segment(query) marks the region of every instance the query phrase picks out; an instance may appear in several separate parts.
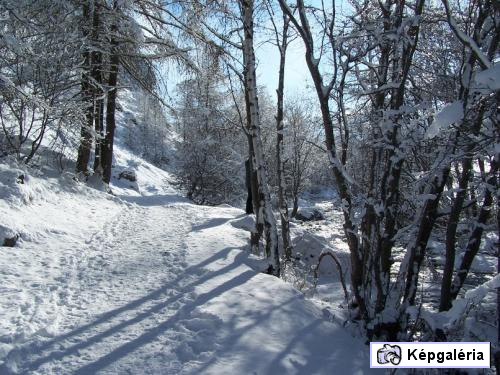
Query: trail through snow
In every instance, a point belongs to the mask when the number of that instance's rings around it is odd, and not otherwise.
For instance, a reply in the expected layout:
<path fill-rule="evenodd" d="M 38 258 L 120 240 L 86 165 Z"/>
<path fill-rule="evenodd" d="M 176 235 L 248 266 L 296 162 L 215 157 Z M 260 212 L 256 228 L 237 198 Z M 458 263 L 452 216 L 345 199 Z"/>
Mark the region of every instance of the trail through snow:
<path fill-rule="evenodd" d="M 322 312 L 288 284 L 254 270 L 257 260 L 250 257 L 246 249 L 248 233 L 231 225 L 231 221 L 242 219 L 243 211 L 229 207 L 203 207 L 192 205 L 172 191 L 167 194 L 146 196 L 123 196 L 129 203 L 120 205 L 100 229 L 84 240 L 76 238 L 63 244 L 59 243 L 58 276 L 50 280 L 50 269 L 39 285 L 53 289 L 58 297 L 51 305 L 39 297 L 39 308 L 18 324 L 26 324 L 44 312 L 46 317 L 45 326 L 22 340 L 12 340 L 12 347 L 0 368 L 0 373 L 61 374 L 351 374 L 368 372 L 368 348 L 353 338 L 337 324 L 330 323 L 322 316 Z M 37 246 L 41 252 L 45 244 L 42 240 Z"/>

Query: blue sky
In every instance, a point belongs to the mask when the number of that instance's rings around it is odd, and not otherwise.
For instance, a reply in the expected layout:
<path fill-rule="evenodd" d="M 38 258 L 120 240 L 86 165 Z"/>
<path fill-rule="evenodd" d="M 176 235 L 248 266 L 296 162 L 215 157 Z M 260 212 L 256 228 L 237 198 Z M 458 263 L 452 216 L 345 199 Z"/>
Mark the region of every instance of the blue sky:
<path fill-rule="evenodd" d="M 289 46 L 287 52 L 287 57 L 285 67 L 285 93 L 294 93 L 304 91 L 306 85 L 312 83 L 309 76 L 309 72 L 305 60 L 303 43 L 301 39 L 296 39 Z M 278 83 L 279 55 L 278 48 L 270 43 L 266 43 L 256 46 L 257 70 L 257 85 L 266 87 L 271 95 L 275 98 L 275 92 Z"/>

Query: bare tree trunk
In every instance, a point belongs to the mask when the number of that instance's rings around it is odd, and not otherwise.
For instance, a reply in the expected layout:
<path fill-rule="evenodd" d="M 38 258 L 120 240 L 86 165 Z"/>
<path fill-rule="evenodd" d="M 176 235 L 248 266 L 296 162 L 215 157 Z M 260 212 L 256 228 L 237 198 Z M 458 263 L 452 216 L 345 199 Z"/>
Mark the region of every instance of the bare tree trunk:
<path fill-rule="evenodd" d="M 440 303 L 439 310 L 442 311 L 448 310 L 451 306 L 451 283 L 454 269 L 456 248 L 456 235 L 460 214 L 462 212 L 463 204 L 465 200 L 468 183 L 471 174 L 472 162 L 471 158 L 467 158 L 469 159 L 463 162 L 463 170 L 459 182 L 459 190 L 454 199 L 447 226 L 446 235 L 446 247 L 445 262 L 441 287 Z"/>
<path fill-rule="evenodd" d="M 401 48 L 401 52 L 394 52 L 392 58 L 393 65 L 391 81 L 399 85 L 391 91 L 390 102 L 390 111 L 396 111 L 395 115 L 389 116 L 389 125 L 385 135 L 390 143 L 385 151 L 387 156 L 381 183 L 381 204 L 384 209 L 379 218 L 380 226 L 378 233 L 375 257 L 377 268 L 375 272 L 379 281 L 377 283 L 377 295 L 376 312 L 381 312 L 385 307 L 391 284 L 390 273 L 392 262 L 392 250 L 394 246 L 394 240 L 397 230 L 397 217 L 399 213 L 400 181 L 405 157 L 401 149 L 399 130 L 404 120 L 398 112 L 404 104 L 406 88 L 406 83 L 418 41 L 420 29 L 420 23 L 416 23 L 409 28 L 406 35 L 412 39 L 412 43 L 404 43 L 401 47 L 395 46 L 395 51 Z M 403 21 L 404 7 L 404 2 L 396 2 L 396 7 L 392 15 L 387 15 L 388 19 L 394 19 L 390 27 L 396 30 L 400 28 Z M 431 222 L 424 223 L 432 225 L 424 229 L 423 238 L 418 246 L 426 246 L 428 237 L 434 224 L 434 219 Z M 419 18 L 423 12 L 424 0 L 417 0 L 414 9 L 415 17 Z M 437 202 L 429 201 L 424 209 L 437 210 Z M 429 212 L 429 217 L 433 218 L 434 213 Z M 414 260 L 419 261 L 418 255 Z M 424 247 L 422 253 L 426 251 Z M 382 49 L 386 48 L 385 44 Z"/>
<path fill-rule="evenodd" d="M 285 0 L 278 0 L 283 11 L 290 19 L 299 33 L 304 43 L 306 51 L 305 55 L 307 66 L 314 84 L 320 107 L 325 137 L 325 142 L 327 153 L 340 197 L 343 202 L 344 226 L 344 230 L 350 251 L 351 263 L 351 288 L 358 304 L 361 317 L 366 317 L 367 313 L 366 302 L 362 295 L 361 290 L 363 286 L 363 267 L 355 225 L 352 219 L 352 198 L 347 178 L 341 162 L 337 157 L 334 132 L 334 128 L 329 105 L 329 100 L 331 91 L 336 78 L 336 70 L 333 74 L 334 78 L 329 84 L 325 85 L 323 81 L 323 77 L 320 71 L 319 60 L 315 58 L 314 38 L 307 19 L 306 8 L 303 0 L 296 0 L 299 19 L 295 17 L 294 13 L 288 5 Z"/>
<path fill-rule="evenodd" d="M 250 163 L 250 158 L 251 160 L 250 156 L 245 162 L 245 179 L 247 191 L 247 197 L 246 206 L 245 210 L 246 214 L 253 214 L 254 212 L 253 206 L 252 191 L 252 169 Z"/>
<path fill-rule="evenodd" d="M 281 45 L 278 44 L 280 55 L 279 75 L 277 93 L 277 112 L 276 119 L 277 141 L 276 147 L 277 167 L 278 191 L 279 209 L 281 221 L 281 228 L 284 254 L 286 260 L 290 261 L 292 254 L 292 248 L 291 243 L 289 223 L 288 204 L 286 198 L 286 189 L 284 172 L 283 149 L 284 135 L 283 137 L 284 125 L 283 121 L 284 117 L 283 111 L 284 103 L 284 81 L 285 71 L 286 51 L 288 44 L 288 35 L 289 19 L 284 13 L 283 18 L 283 32 Z M 279 42 L 279 36 L 276 34 L 277 42 Z"/>
<path fill-rule="evenodd" d="M 80 142 L 76 165 L 76 173 L 86 175 L 88 174 L 88 163 L 90 158 L 90 154 L 92 142 L 92 137 L 91 130 L 93 126 L 94 116 L 94 112 L 92 100 L 92 94 L 90 82 L 90 72 L 92 63 L 90 50 L 86 48 L 83 54 L 83 69 L 81 81 L 82 100 L 86 104 L 85 115 L 85 121 L 81 128 L 80 137 Z M 84 23 L 90 18 L 90 8 L 88 2 L 84 1 L 83 6 L 82 18 Z M 84 27 L 84 38 L 89 38 L 90 34 L 90 27 Z"/>
<path fill-rule="evenodd" d="M 444 311 L 451 308 L 451 303 L 453 299 L 451 290 L 452 286 L 452 280 L 454 268 L 456 251 L 456 233 L 460 217 L 463 207 L 472 172 L 473 161 L 471 154 L 473 153 L 475 145 L 473 143 L 469 143 L 466 150 L 466 156 L 462 163 L 462 172 L 459 181 L 459 189 L 453 201 L 447 226 L 446 237 L 446 248 L 445 263 L 441 288 L 440 303 L 439 310 Z M 481 106 L 474 122 L 472 132 L 476 137 L 479 132 L 483 121 L 483 117 L 485 110 L 484 106 Z M 464 107 L 466 107 L 467 97 L 465 101 Z M 463 91 L 467 93 L 468 89 Z"/>
<path fill-rule="evenodd" d="M 406 273 L 406 277 L 402 314 L 407 306 L 414 305 L 417 290 L 420 268 L 424 258 L 429 238 L 437 217 L 438 204 L 445 186 L 450 170 L 449 166 L 445 166 L 442 171 L 441 175 L 435 176 L 430 185 L 428 193 L 429 198 L 425 202 L 419 215 L 418 231 L 413 241 L 406 252 L 409 255 L 406 270 L 401 270 L 400 274 Z"/>
<path fill-rule="evenodd" d="M 298 192 L 297 194 L 294 190 L 293 197 L 293 206 L 291 214 L 291 217 L 294 218 L 296 217 L 298 210 Z"/>
<path fill-rule="evenodd" d="M 111 175 L 113 152 L 114 134 L 116 126 L 115 113 L 116 109 L 117 87 L 117 82 L 119 67 L 119 59 L 118 42 L 116 37 L 116 33 L 118 29 L 118 21 L 116 18 L 112 23 L 110 30 L 111 33 L 110 38 L 110 69 L 108 81 L 108 89 L 106 115 L 106 134 L 102 145 L 101 152 L 103 171 L 103 180 L 106 184 L 110 184 Z M 114 0 L 113 5 L 113 16 L 118 17 L 118 0 Z"/>
<path fill-rule="evenodd" d="M 257 90 L 255 66 L 255 57 L 253 45 L 253 22 L 254 0 L 241 0 L 241 6 L 243 22 L 244 36 L 243 46 L 244 64 L 244 71 L 245 89 L 248 95 L 247 106 L 247 116 L 249 116 L 251 125 L 250 134 L 252 141 L 254 155 L 253 162 L 253 169 L 257 172 L 258 188 L 258 195 L 253 198 L 259 200 L 262 213 L 259 219 L 262 220 L 266 241 L 266 255 L 270 260 L 268 273 L 280 277 L 280 265 L 277 230 L 276 223 L 272 209 L 271 198 L 267 182 L 261 138 L 261 129 Z"/>
<path fill-rule="evenodd" d="M 102 10 L 99 0 L 94 0 L 93 10 L 92 43 L 94 44 L 92 54 L 93 65 L 91 71 L 93 90 L 94 114 L 94 125 L 96 137 L 95 144 L 95 155 L 93 168 L 94 172 L 102 176 L 102 164 L 101 155 L 102 149 L 101 144 L 104 138 L 104 120 L 103 116 L 104 106 L 103 79 L 103 68 L 102 53 L 99 49 L 99 36 L 102 31 L 101 24 L 100 13 Z"/>
<path fill-rule="evenodd" d="M 101 152 L 102 154 L 102 143 L 105 137 L 104 130 L 104 94 L 101 89 L 99 91 L 100 98 L 99 96 L 95 101 L 95 111 L 96 109 L 95 117 L 95 130 L 96 134 L 95 151 L 95 155 L 93 168 L 94 172 L 102 176 L 103 172 L 102 159 Z"/>
<path fill-rule="evenodd" d="M 447 227 L 446 238 L 446 255 L 441 288 L 440 304 L 439 309 L 443 311 L 450 309 L 453 301 L 456 297 L 467 275 L 470 264 L 475 256 L 478 251 L 483 229 L 476 227 L 471 234 L 462 263 L 452 283 L 456 251 L 456 233 L 459 220 L 461 214 L 473 168 L 473 161 L 472 156 L 477 145 L 469 139 L 465 151 L 465 158 L 462 164 L 462 171 L 459 181 L 459 190 L 454 198 Z M 472 79 L 472 74 L 475 65 L 479 65 L 484 69 L 485 61 L 471 48 L 468 58 L 464 61 L 464 65 L 470 69 L 463 69 L 458 99 L 463 101 L 464 114 L 467 114 L 468 107 L 478 106 L 478 111 L 474 113 L 472 120 L 464 119 L 460 129 L 466 134 L 471 133 L 474 137 L 478 135 L 483 124 L 486 108 L 484 103 L 469 103 L 470 99 L 474 100 L 474 94 L 471 95 L 469 86 Z M 483 7 L 479 7 L 479 12 L 471 30 L 471 36 L 475 43 L 481 44 L 481 34 L 491 7 L 493 3 L 486 1 Z M 476 225 L 489 216 L 489 212 L 484 212 L 484 206 L 488 207 L 492 202 L 491 192 L 487 191 L 484 200 L 483 207 L 475 214 L 477 218 Z M 464 45 L 468 43 L 458 31 L 452 19 L 451 11 L 447 0 L 443 0 L 449 24 L 458 38 Z M 487 58 L 492 61 L 496 52 L 500 34 L 498 30 L 490 41 Z M 477 203 L 473 203 L 473 212 L 478 210 Z M 473 188 L 470 195 L 475 195 Z M 477 240 L 477 244 L 470 243 Z"/>
<path fill-rule="evenodd" d="M 248 161 L 249 169 L 249 176 L 250 190 L 252 209 L 256 219 L 256 232 L 251 232 L 251 243 L 252 253 L 256 254 L 260 254 L 260 242 L 263 236 L 264 230 L 264 226 L 261 207 L 262 203 L 259 198 L 259 188 L 257 171 L 254 167 L 255 161 L 255 155 L 252 136 L 251 135 L 252 127 L 250 115 L 247 115 L 247 134 L 249 150 L 249 157 Z M 248 92 L 245 88 L 245 101 L 247 109 L 250 108 L 250 102 Z"/>
<path fill-rule="evenodd" d="M 496 252 L 497 258 L 497 273 L 500 273 L 500 197 L 498 192 L 496 197 L 497 209 L 496 215 L 497 227 L 497 235 L 496 248 L 497 254 Z M 497 348 L 500 348 L 500 288 L 497 288 Z M 500 349 L 498 349 L 495 354 L 495 366 L 498 375 L 500 372 Z M 497 177 L 497 186 L 499 182 Z"/>
<path fill-rule="evenodd" d="M 481 238 L 484 231 L 484 227 L 491 215 L 491 207 L 493 203 L 493 197 L 492 188 L 488 187 L 486 189 L 484 200 L 479 212 L 474 228 L 470 234 L 462 260 L 452 284 L 450 294 L 451 300 L 455 300 L 457 297 L 470 270 L 472 263 L 480 248 Z M 496 175 L 498 168 L 495 161 L 492 167 L 491 176 L 486 182 L 486 185 L 494 187 L 496 183 Z"/>

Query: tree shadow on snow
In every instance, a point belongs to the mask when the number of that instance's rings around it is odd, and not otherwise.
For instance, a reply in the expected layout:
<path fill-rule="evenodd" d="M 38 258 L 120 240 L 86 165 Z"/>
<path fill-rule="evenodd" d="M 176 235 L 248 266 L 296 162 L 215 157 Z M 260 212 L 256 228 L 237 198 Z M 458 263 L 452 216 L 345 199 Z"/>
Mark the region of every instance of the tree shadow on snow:
<path fill-rule="evenodd" d="M 46 363 L 59 360 L 72 355 L 79 355 L 79 351 L 92 346 L 132 325 L 139 323 L 168 307 L 198 286 L 215 277 L 226 274 L 243 263 L 244 259 L 247 255 L 243 251 L 236 256 L 233 263 L 215 271 L 204 270 L 204 267 L 222 258 L 226 258 L 235 247 L 229 247 L 222 250 L 196 265 L 189 267 L 174 279 L 152 292 L 121 307 L 108 311 L 93 321 L 52 339 L 29 348 L 25 348 L 8 355 L 20 355 L 25 358 L 38 353 L 46 355 L 33 360 L 21 363 L 21 368 L 27 372 L 35 371 L 41 366 Z M 227 291 L 246 282 L 256 275 L 255 271 L 248 270 L 227 281 L 208 292 L 197 296 L 178 310 L 174 315 L 130 341 L 95 361 L 86 365 L 78 370 L 76 374 L 91 374 L 117 361 L 129 353 L 146 344 L 167 330 L 178 321 L 185 318 L 199 306 Z M 100 326 L 109 324 L 111 320 L 122 314 L 129 315 L 137 313 L 134 317 L 121 320 L 109 328 L 101 328 L 102 330 L 90 337 L 77 337 L 95 331 Z M 156 303 L 142 312 L 140 308 L 147 303 L 166 297 L 171 290 L 179 290 L 178 294 Z M 179 284 L 190 274 L 200 274 L 201 270 L 201 276 L 194 281 L 185 285 Z M 78 343 L 63 347 L 66 340 Z M 1 366 L 0 370 L 7 370 Z M 49 350 L 48 354 L 42 353 Z"/>
<path fill-rule="evenodd" d="M 186 304 L 171 317 L 133 340 L 129 341 L 100 358 L 96 361 L 86 365 L 77 370 L 74 374 L 83 375 L 93 374 L 126 356 L 140 347 L 150 342 L 167 330 L 180 320 L 185 318 L 198 307 L 204 304 L 210 300 L 239 285 L 243 284 L 255 276 L 255 272 L 248 270 L 218 286 L 209 292 L 200 295 L 191 303 Z M 150 314 L 155 311 L 147 312 Z"/>
<path fill-rule="evenodd" d="M 119 195 L 118 197 L 122 200 L 126 202 L 136 204 L 140 206 L 146 207 L 157 206 L 167 206 L 171 204 L 180 203 L 191 203 L 188 199 L 183 197 L 176 194 L 165 194 L 163 195 L 135 196 Z"/>
<path fill-rule="evenodd" d="M 301 374 L 335 373 L 342 374 L 362 374 L 375 371 L 368 368 L 369 360 L 368 347 L 361 345 L 352 345 L 354 339 L 347 336 L 347 333 L 339 329 L 328 341 L 328 346 L 325 341 L 318 340 L 318 337 L 325 336 L 323 329 L 325 322 L 323 319 L 317 319 L 297 332 L 295 336 L 289 341 L 285 349 L 280 352 L 269 365 L 267 373 L 272 374 L 288 373 Z M 296 359 L 296 352 L 300 353 L 300 357 Z"/>
<path fill-rule="evenodd" d="M 245 356 L 243 361 L 237 363 L 239 374 L 299 374 L 303 375 L 316 374 L 357 374 L 370 372 L 367 346 L 355 344 L 355 339 L 350 336 L 338 326 L 332 336 L 331 323 L 320 317 L 305 325 L 299 316 L 293 315 L 297 312 L 295 302 L 302 303 L 303 295 L 294 295 L 276 307 L 264 310 L 260 313 L 245 317 L 251 324 L 241 327 L 240 321 L 241 315 L 235 317 L 225 324 L 227 331 L 218 343 L 218 349 L 206 363 L 192 370 L 191 374 L 217 373 L 225 371 L 224 358 L 231 358 L 234 352 L 238 358 L 237 353 L 244 352 Z M 269 336 L 260 341 L 254 337 L 256 333 L 254 329 L 267 331 Z M 273 338 L 273 332 L 285 346 L 279 350 Z M 279 312 L 286 313 L 286 321 L 281 320 Z M 286 332 L 293 332 L 291 338 Z M 231 368 L 237 364 L 231 363 Z"/>
<path fill-rule="evenodd" d="M 192 227 L 192 231 L 201 231 L 207 229 L 208 229 L 222 225 L 229 221 L 234 219 L 234 217 L 230 217 L 226 218 L 213 218 L 207 221 L 202 224 L 198 225 Z"/>

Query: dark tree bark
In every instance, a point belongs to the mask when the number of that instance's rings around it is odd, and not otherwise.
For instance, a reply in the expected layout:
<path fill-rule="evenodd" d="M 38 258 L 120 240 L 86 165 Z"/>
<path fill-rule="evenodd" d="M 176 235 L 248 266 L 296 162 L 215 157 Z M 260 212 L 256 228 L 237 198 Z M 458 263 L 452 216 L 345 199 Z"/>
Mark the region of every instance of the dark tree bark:
<path fill-rule="evenodd" d="M 471 233 L 468 240 L 462 260 L 452 284 L 450 293 L 452 301 L 456 299 L 462 287 L 480 247 L 481 240 L 485 225 L 491 216 L 491 207 L 493 203 L 493 193 L 491 188 L 487 186 L 486 190 L 484 200 L 479 212 L 474 228 Z M 486 185 L 493 187 L 496 183 L 496 174 L 498 170 L 497 166 L 495 164 L 492 168 L 492 176 L 486 181 Z"/>
<path fill-rule="evenodd" d="M 496 215 L 497 227 L 497 239 L 496 243 L 497 259 L 497 273 L 500 273 L 500 205 L 500 194 L 497 194 L 496 200 L 497 204 L 497 211 Z M 497 348 L 500 348 L 500 288 L 497 288 Z M 497 374 L 500 374 L 500 349 L 495 354 L 495 363 Z M 497 177 L 497 187 L 499 182 Z"/>
<path fill-rule="evenodd" d="M 110 30 L 110 69 L 108 81 L 108 89 L 106 113 L 106 134 L 102 145 L 101 152 L 103 171 L 103 181 L 107 184 L 109 184 L 111 179 L 114 137 L 116 125 L 115 113 L 116 109 L 117 87 L 117 81 L 119 69 L 119 58 L 118 43 L 116 34 L 118 30 L 118 21 L 116 18 L 112 23 Z M 113 6 L 114 16 L 118 18 L 118 0 L 114 0 Z"/>
<path fill-rule="evenodd" d="M 256 254 L 260 253 L 259 245 L 264 233 L 264 226 L 263 219 L 260 217 L 263 215 L 262 204 L 259 198 L 259 189 L 258 176 L 254 164 L 255 156 L 253 144 L 253 140 L 250 134 L 252 128 L 250 116 L 247 115 L 247 124 L 248 137 L 247 135 L 249 150 L 249 157 L 248 161 L 250 177 L 249 184 L 250 182 L 250 190 L 252 210 L 255 215 L 256 227 L 256 232 L 251 234 L 251 242 L 252 252 Z M 248 90 L 245 90 L 245 101 L 247 112 L 250 107 L 248 96 Z"/>
<path fill-rule="evenodd" d="M 280 5 L 284 13 L 288 16 L 300 35 L 304 43 L 306 51 L 305 54 L 306 63 L 312 79 L 319 102 L 325 137 L 325 142 L 327 153 L 340 197 L 345 204 L 343 205 L 344 223 L 344 230 L 350 251 L 351 261 L 351 288 L 358 304 L 360 314 L 363 318 L 367 316 L 367 311 L 366 302 L 361 292 L 363 284 L 363 267 L 361 255 L 359 251 L 359 242 L 356 233 L 356 229 L 351 217 L 352 203 L 352 198 L 348 182 L 346 178 L 340 161 L 337 156 L 335 141 L 333 121 L 331 114 L 329 102 L 330 96 L 336 77 L 336 71 L 333 72 L 334 78 L 326 85 L 324 84 L 323 77 L 320 71 L 319 60 L 315 58 L 314 38 L 308 22 L 306 7 L 303 0 L 297 0 L 296 4 L 299 18 L 297 18 L 285 0 L 279 0 Z"/>
<path fill-rule="evenodd" d="M 471 234 L 467 247 L 466 254 L 469 259 L 462 259 L 462 265 L 458 271 L 459 275 L 457 275 L 452 283 L 456 253 L 456 233 L 473 170 L 473 160 L 474 150 L 478 145 L 469 139 L 464 152 L 465 156 L 462 165 L 462 172 L 459 178 L 459 190 L 453 200 L 446 233 L 446 253 L 441 290 L 439 311 L 444 311 L 450 309 L 455 298 L 463 283 L 468 272 L 467 265 L 463 264 L 464 260 L 471 263 L 477 252 L 483 231 L 482 228 L 475 228 Z M 472 79 L 473 68 L 478 65 L 483 69 L 487 67 L 483 58 L 471 49 L 463 65 L 471 68 L 462 70 L 461 85 L 458 97 L 463 103 L 464 113 L 472 112 L 473 119 L 464 118 L 460 128 L 464 134 L 471 134 L 475 137 L 479 134 L 483 125 L 484 116 L 487 109 L 484 103 L 474 103 L 474 94 L 469 86 Z M 480 45 L 483 38 L 485 23 L 492 5 L 489 0 L 479 7 L 477 17 L 474 21 L 471 36 L 475 43 Z M 456 29 L 452 21 L 451 10 L 447 0 L 443 0 L 448 20 L 453 31 L 458 38 L 464 45 L 468 43 Z M 490 41 L 487 58 L 493 60 L 498 45 L 500 33 L 497 31 Z M 478 221 L 485 220 L 483 209 L 479 210 L 475 201 L 472 206 L 472 210 Z M 487 192 L 483 205 L 490 205 L 491 193 Z M 472 197 L 476 196 L 473 187 L 470 191 Z M 477 107 L 477 111 L 467 111 L 473 107 Z M 470 241 L 478 241 L 473 245 Z M 477 245 L 477 250 L 473 249 Z"/>
<path fill-rule="evenodd" d="M 100 50 L 99 41 L 99 37 L 102 31 L 100 15 L 102 8 L 99 0 L 94 0 L 93 22 L 92 31 L 92 43 L 94 44 L 92 54 L 92 65 L 91 74 L 93 89 L 94 117 L 94 127 L 96 136 L 95 145 L 95 155 L 93 169 L 95 173 L 102 175 L 103 171 L 101 157 L 102 148 L 101 144 L 104 138 L 104 94 L 103 90 L 104 78 L 102 53 Z"/>
<path fill-rule="evenodd" d="M 323 123 L 327 153 L 342 205 L 344 217 L 344 229 L 351 255 L 351 288 L 359 309 L 360 318 L 370 321 L 385 309 L 392 283 L 391 279 L 392 251 L 398 227 L 398 216 L 400 209 L 400 181 L 406 156 L 401 148 L 401 128 L 407 121 L 401 108 L 405 105 L 406 88 L 410 70 L 418 43 L 420 23 L 416 22 L 405 30 L 407 43 L 401 39 L 375 38 L 378 42 L 374 46 L 378 64 L 373 72 L 378 88 L 370 97 L 373 105 L 376 148 L 372 154 L 374 158 L 370 185 L 376 188 L 367 199 L 352 190 L 351 182 L 344 167 L 346 163 L 348 133 L 341 132 L 341 151 L 337 153 L 334 128 L 329 100 L 336 81 L 337 65 L 341 60 L 335 53 L 338 43 L 333 36 L 335 15 L 324 22 L 324 38 L 328 40 L 334 53 L 332 79 L 328 82 L 323 81 L 325 76 L 321 72 L 319 59 L 315 58 L 315 40 L 308 19 L 308 11 L 303 0 L 296 0 L 296 13 L 288 6 L 285 0 L 279 0 L 282 10 L 288 15 L 304 42 L 306 62 L 318 97 Z M 406 16 L 405 7 L 418 19 L 423 13 L 424 0 L 416 0 L 412 5 L 399 1 L 378 2 L 385 34 L 389 35 L 400 29 Z M 436 200 L 427 202 L 421 213 L 420 232 L 412 251 L 411 263 L 407 265 L 410 273 L 420 265 L 435 218 L 440 194 Z M 376 327 L 377 334 L 395 337 L 400 329 L 399 321 L 393 321 L 383 327 Z M 356 208 L 352 202 L 360 200 L 365 203 L 360 227 L 354 222 Z M 442 181 L 437 177 L 435 192 L 442 191 Z M 418 275 L 410 274 L 408 282 L 418 281 Z M 376 173 L 382 177 L 374 182 Z M 406 287 L 402 286 L 402 295 Z"/>
<path fill-rule="evenodd" d="M 76 173 L 86 175 L 88 174 L 88 166 L 92 142 L 92 137 L 91 130 L 93 126 L 94 118 L 94 112 L 92 98 L 92 93 L 90 81 L 91 61 L 91 53 L 88 47 L 86 48 L 83 54 L 83 69 L 81 83 L 82 101 L 85 102 L 85 121 L 81 128 L 80 137 L 80 142 L 76 165 Z M 90 18 L 90 8 L 88 2 L 84 1 L 82 9 L 83 24 Z M 90 35 L 90 27 L 84 26 L 84 38 L 88 39 Z"/>
<path fill-rule="evenodd" d="M 277 167 L 278 189 L 278 201 L 281 223 L 281 227 L 283 246 L 285 259 L 289 261 L 292 255 L 292 250 L 289 223 L 288 204 L 286 198 L 286 191 L 284 171 L 283 152 L 283 148 L 284 138 L 283 134 L 284 128 L 284 115 L 283 111 L 284 103 L 284 84 L 285 72 L 286 52 L 288 44 L 288 29 L 290 20 L 285 13 L 283 16 L 283 27 L 281 44 L 279 44 L 279 37 L 276 29 L 276 37 L 280 55 L 279 74 L 278 78 L 277 99 L 277 110 L 276 119 L 277 141 L 276 147 Z"/>
<path fill-rule="evenodd" d="M 245 170 L 246 178 L 245 180 L 246 184 L 247 192 L 246 209 L 245 207 L 246 214 L 252 214 L 254 213 L 252 197 L 252 171 L 250 163 L 250 159 L 245 160 Z"/>
<path fill-rule="evenodd" d="M 401 52 L 394 55 L 391 81 L 399 85 L 391 91 L 390 102 L 390 109 L 395 111 L 396 115 L 390 116 L 390 124 L 385 135 L 391 144 L 383 151 L 387 154 L 381 184 L 380 202 L 384 209 L 378 220 L 381 226 L 377 233 L 377 243 L 375 253 L 377 297 L 376 311 L 381 312 L 385 307 L 387 297 L 390 291 L 390 271 L 392 263 L 392 252 L 394 245 L 394 238 L 397 232 L 397 217 L 399 213 L 400 187 L 400 180 L 405 158 L 400 147 L 400 128 L 404 120 L 399 112 L 404 103 L 406 88 L 406 83 L 418 43 L 420 28 L 420 23 L 416 23 L 409 28 L 407 36 L 412 39 L 411 43 L 404 44 Z M 394 12 L 384 24 L 390 23 L 389 19 L 395 19 L 390 27 L 396 30 L 400 27 L 403 20 L 403 14 L 404 2 L 396 2 L 396 8 Z M 425 0 L 416 0 L 414 14 L 418 19 L 422 14 Z M 425 252 L 428 236 L 425 242 L 419 242 L 419 247 L 424 246 L 421 252 Z M 385 51 L 386 45 L 381 46 L 383 54 L 389 55 L 389 51 Z M 435 221 L 428 229 L 430 234 Z M 412 269 L 413 264 L 407 266 Z M 429 214 L 423 210 L 424 215 Z M 432 218 L 433 213 L 429 213 Z M 419 261 L 418 256 L 415 261 Z"/>
<path fill-rule="evenodd" d="M 295 218 L 297 214 L 298 210 L 298 193 L 294 193 L 293 196 L 293 205 L 291 215 L 292 218 Z"/>
<path fill-rule="evenodd" d="M 409 259 L 408 265 L 406 269 L 406 278 L 404 294 L 403 311 L 407 306 L 414 305 L 417 290 L 419 273 L 425 254 L 427 248 L 427 244 L 435 222 L 437 217 L 438 204 L 447 181 L 450 170 L 449 166 L 445 166 L 441 175 L 435 176 L 428 193 L 432 198 L 427 199 L 420 213 L 419 218 L 418 232 L 412 244 L 408 249 Z"/>
<path fill-rule="evenodd" d="M 466 156 L 462 163 L 462 172 L 459 179 L 459 189 L 453 201 L 447 226 L 446 235 L 446 244 L 445 263 L 441 287 L 440 302 L 439 311 L 445 311 L 451 308 L 451 303 L 453 299 L 451 290 L 453 273 L 454 269 L 456 250 L 456 234 L 460 216 L 463 210 L 463 206 L 467 195 L 467 191 L 472 174 L 472 170 L 473 162 L 472 155 L 474 151 L 475 145 L 469 142 L 465 152 Z M 483 117 L 485 110 L 484 106 L 481 106 L 475 119 L 472 134 L 477 137 L 483 121 Z M 467 104 L 467 99 L 465 99 L 464 108 Z M 467 93 L 468 89 L 463 91 Z"/>
<path fill-rule="evenodd" d="M 459 190 L 454 199 L 449 218 L 446 233 L 446 243 L 445 262 L 441 287 L 440 303 L 439 310 L 442 311 L 448 310 L 451 306 L 451 284 L 455 262 L 456 244 L 456 235 L 460 214 L 462 212 L 463 204 L 465 200 L 468 182 L 471 174 L 472 162 L 470 158 L 468 160 L 464 161 L 462 174 L 459 181 Z"/>

